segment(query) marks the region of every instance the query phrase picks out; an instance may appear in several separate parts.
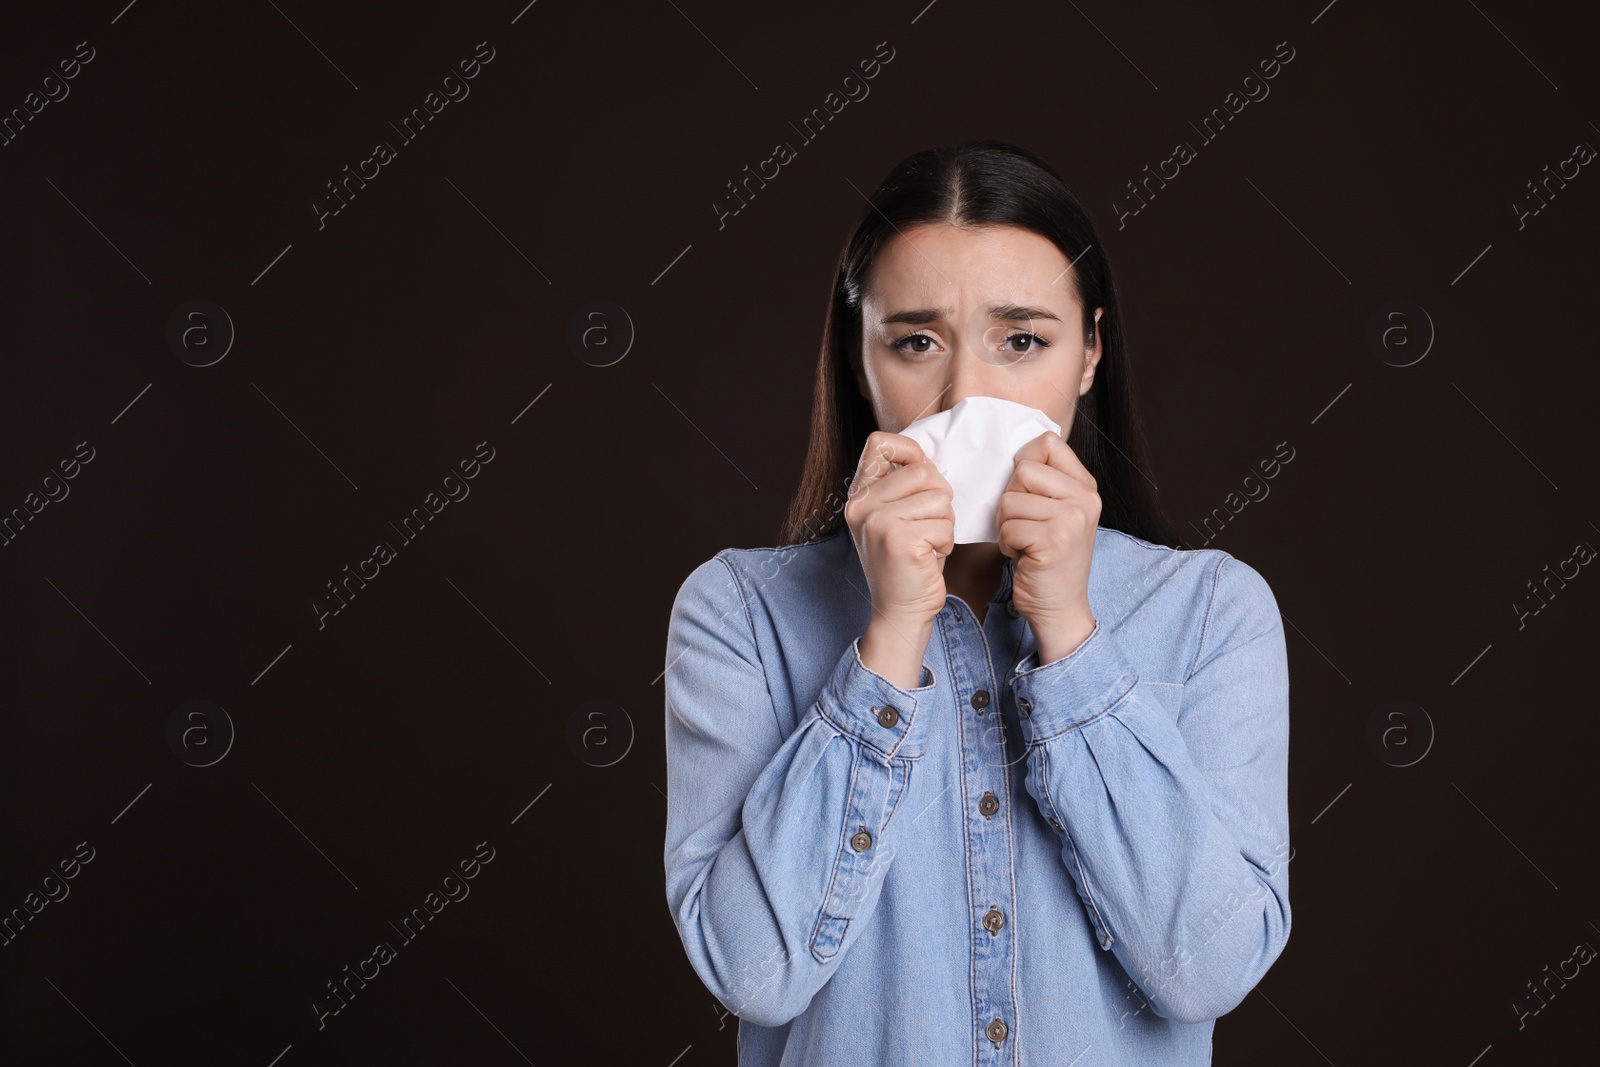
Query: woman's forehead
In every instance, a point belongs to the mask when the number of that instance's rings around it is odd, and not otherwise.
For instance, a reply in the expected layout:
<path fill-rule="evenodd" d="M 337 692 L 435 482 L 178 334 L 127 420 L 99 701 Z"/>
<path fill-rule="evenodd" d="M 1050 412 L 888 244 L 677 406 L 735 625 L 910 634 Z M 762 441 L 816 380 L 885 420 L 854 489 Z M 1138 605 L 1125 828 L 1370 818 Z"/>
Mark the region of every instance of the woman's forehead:
<path fill-rule="evenodd" d="M 949 240 L 910 233 L 908 241 L 897 236 L 879 255 L 862 300 L 869 326 L 891 320 L 914 323 L 965 317 L 1000 306 L 1031 307 L 1064 319 L 1079 312 L 1068 260 L 1045 238 L 1021 230 L 1032 242 L 1002 234 Z"/>
<path fill-rule="evenodd" d="M 883 313 L 884 304 L 915 303 L 917 310 L 940 308 L 949 311 L 994 303 L 1049 307 L 1059 311 L 1076 306 L 1068 261 L 1050 239 L 1027 230 L 1010 226 L 969 227 L 941 223 L 921 225 L 893 236 L 878 252 L 865 297 Z"/>

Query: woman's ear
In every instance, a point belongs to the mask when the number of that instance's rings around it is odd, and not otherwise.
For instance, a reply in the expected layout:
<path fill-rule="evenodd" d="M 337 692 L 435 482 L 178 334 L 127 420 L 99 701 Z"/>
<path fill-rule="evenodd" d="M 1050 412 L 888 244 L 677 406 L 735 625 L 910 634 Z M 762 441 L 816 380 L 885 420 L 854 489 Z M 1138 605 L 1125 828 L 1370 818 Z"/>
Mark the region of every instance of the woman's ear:
<path fill-rule="evenodd" d="M 1080 382 L 1079 395 L 1085 395 L 1091 389 L 1102 351 L 1099 335 L 1098 325 L 1104 308 L 1095 308 L 1095 325 L 1093 337 L 1085 337 L 1085 360 Z"/>

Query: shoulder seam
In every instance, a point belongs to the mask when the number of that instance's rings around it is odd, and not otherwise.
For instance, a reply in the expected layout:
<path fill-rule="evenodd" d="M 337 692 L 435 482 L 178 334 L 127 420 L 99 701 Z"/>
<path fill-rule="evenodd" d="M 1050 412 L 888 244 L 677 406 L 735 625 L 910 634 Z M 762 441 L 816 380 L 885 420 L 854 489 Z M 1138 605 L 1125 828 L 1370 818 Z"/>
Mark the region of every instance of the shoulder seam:
<path fill-rule="evenodd" d="M 1222 573 L 1229 561 L 1235 558 L 1225 551 L 1218 549 L 1220 556 L 1216 569 L 1213 575 L 1211 591 L 1194 657 L 1186 674 L 1185 683 L 1192 677 L 1197 668 L 1199 660 L 1204 650 L 1221 580 Z"/>
<path fill-rule="evenodd" d="M 748 603 L 744 583 L 737 569 L 727 555 L 732 549 L 724 549 L 713 556 L 726 567 L 734 582 L 746 620 L 752 647 L 762 671 L 763 684 L 768 694 L 768 702 L 774 717 L 774 726 L 780 739 L 786 736 L 778 717 L 777 705 L 772 696 L 770 678 L 755 630 L 752 616 Z"/>
<path fill-rule="evenodd" d="M 739 594 L 741 607 L 744 614 L 754 643 L 754 629 L 753 620 L 748 605 L 744 588 L 744 584 L 732 562 L 728 559 L 726 553 L 731 550 L 725 549 L 716 554 L 713 558 L 722 563 L 729 573 Z"/>
<path fill-rule="evenodd" d="M 1107 532 L 1118 535 L 1147 550 L 1155 551 L 1173 552 L 1180 551 L 1169 546 L 1155 544 L 1116 528 L 1110 527 L 1100 527 Z"/>

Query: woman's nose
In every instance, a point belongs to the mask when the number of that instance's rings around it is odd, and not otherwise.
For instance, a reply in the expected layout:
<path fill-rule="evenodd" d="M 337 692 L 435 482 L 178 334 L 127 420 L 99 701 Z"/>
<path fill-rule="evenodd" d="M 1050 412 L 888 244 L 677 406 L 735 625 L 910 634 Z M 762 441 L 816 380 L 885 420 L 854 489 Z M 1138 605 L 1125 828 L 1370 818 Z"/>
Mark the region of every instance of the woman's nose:
<path fill-rule="evenodd" d="M 969 396 L 1002 396 L 1006 368 L 997 364 L 976 338 L 957 344 L 946 362 L 946 387 L 941 399 L 941 410 L 947 410 Z"/>

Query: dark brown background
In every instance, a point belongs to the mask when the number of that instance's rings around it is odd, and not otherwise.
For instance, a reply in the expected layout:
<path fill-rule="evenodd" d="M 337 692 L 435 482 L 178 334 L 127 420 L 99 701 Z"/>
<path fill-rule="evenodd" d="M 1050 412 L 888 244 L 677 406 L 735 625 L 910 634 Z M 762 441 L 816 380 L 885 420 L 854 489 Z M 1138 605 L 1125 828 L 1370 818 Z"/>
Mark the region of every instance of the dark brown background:
<path fill-rule="evenodd" d="M 1593 252 L 1600 183 L 1589 166 L 1519 231 L 1511 203 L 1582 139 L 1598 145 L 1593 19 L 1568 6 L 1476 2 L 1236 4 L 725 3 L 211 4 L 113 0 L 0 13 L 0 110 L 10 112 L 83 40 L 97 55 L 1 154 L 0 510 L 16 508 L 82 440 L 96 456 L 0 555 L 5 626 L 0 911 L 10 913 L 81 840 L 96 857 L 0 954 L 0 1059 L 25 1064 L 394 1062 L 732 1064 L 734 1028 L 690 970 L 664 904 L 662 674 L 669 605 L 683 577 L 721 547 L 771 545 L 800 461 L 831 265 L 874 183 L 907 152 L 984 135 L 1022 143 L 1054 163 L 1093 212 L 1119 279 L 1164 505 L 1188 531 L 1284 440 L 1296 457 L 1213 541 L 1266 575 L 1290 624 L 1294 934 L 1261 986 L 1216 1026 L 1217 1063 L 1537 1064 L 1592 1054 L 1599 980 L 1590 965 L 1519 1032 L 1511 1003 L 1582 940 L 1600 946 L 1594 851 L 1596 577 L 1588 567 L 1520 631 L 1512 604 L 1583 541 L 1600 547 L 1594 436 Z M 471 888 L 319 1032 L 310 1003 L 483 840 L 497 850 Z M 310 203 L 483 40 L 496 50 L 470 88 L 320 231 Z M 320 632 L 310 604 L 485 439 L 497 452 L 469 488 Z M 721 231 L 711 204 L 885 40 L 895 59 Z M 225 307 L 238 335 L 225 360 L 197 369 L 167 346 L 167 320 L 191 298 Z M 591 366 L 566 341 L 573 310 L 598 297 L 625 307 L 638 336 L 620 363 Z M 186 766 L 166 740 L 173 711 L 192 698 L 224 707 L 238 734 L 220 763 Z M 1438 335 L 1421 363 L 1392 367 L 1366 340 L 1373 311 L 1400 298 L 1424 307 Z M 1422 761 L 1394 768 L 1366 740 L 1375 709 L 1397 698 L 1425 707 L 1436 736 Z M 1190 129 L 1282 40 L 1296 56 L 1210 145 Z M 1111 204 L 1183 138 L 1199 155 L 1121 231 Z M 592 699 L 614 703 L 604 735 L 574 745 L 568 729 Z"/>

